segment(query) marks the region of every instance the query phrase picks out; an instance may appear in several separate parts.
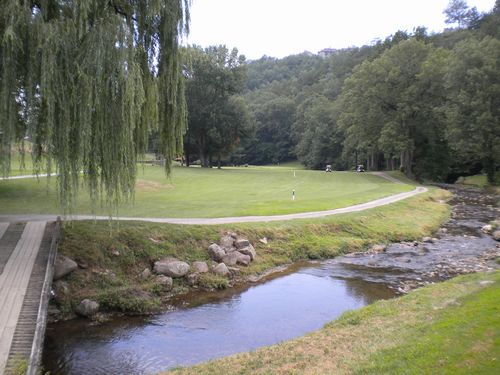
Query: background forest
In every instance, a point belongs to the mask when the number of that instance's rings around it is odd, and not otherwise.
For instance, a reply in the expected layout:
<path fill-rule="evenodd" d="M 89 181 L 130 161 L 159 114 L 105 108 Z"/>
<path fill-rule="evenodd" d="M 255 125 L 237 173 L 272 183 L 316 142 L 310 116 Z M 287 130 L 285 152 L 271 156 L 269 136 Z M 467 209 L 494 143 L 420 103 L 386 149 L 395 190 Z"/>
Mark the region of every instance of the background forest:
<path fill-rule="evenodd" d="M 279 163 L 297 159 L 308 168 L 320 169 L 331 163 L 334 169 L 349 170 L 362 163 L 370 170 L 399 169 L 412 177 L 442 181 L 454 181 L 460 175 L 486 173 L 491 182 L 500 164 L 500 0 L 498 0 L 489 14 L 480 14 L 463 1 L 451 1 L 445 12 L 450 28 L 439 34 L 429 34 L 424 27 L 416 27 L 412 32 L 400 31 L 371 45 L 330 51 L 322 56 L 307 52 L 279 59 L 265 56 L 258 60 L 246 62 L 237 50 L 230 51 L 222 46 L 203 49 L 197 46 L 185 48 L 186 97 L 188 106 L 188 129 L 184 144 L 186 162 L 197 160 L 205 167 L 224 164 L 260 164 Z"/>

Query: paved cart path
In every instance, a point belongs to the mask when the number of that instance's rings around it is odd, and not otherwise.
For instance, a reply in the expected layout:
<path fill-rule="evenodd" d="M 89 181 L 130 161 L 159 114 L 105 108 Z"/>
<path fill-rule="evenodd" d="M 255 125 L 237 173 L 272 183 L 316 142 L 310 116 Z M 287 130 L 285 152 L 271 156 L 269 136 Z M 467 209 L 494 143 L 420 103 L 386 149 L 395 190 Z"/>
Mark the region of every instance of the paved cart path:
<path fill-rule="evenodd" d="M 284 221 L 298 219 L 303 219 L 320 218 L 334 215 L 361 211 L 397 202 L 417 195 L 429 190 L 424 187 L 417 187 L 409 192 L 405 192 L 378 199 L 364 203 L 337 209 L 289 214 L 268 216 L 251 216 L 233 217 L 211 218 L 161 218 L 129 217 L 113 217 L 113 220 L 130 221 L 140 221 L 160 223 L 180 224 L 189 225 L 212 225 L 236 223 L 263 222 Z M 0 222 L 5 221 L 56 221 L 57 215 L 0 215 Z M 66 217 L 65 221 L 74 220 L 108 220 L 109 216 L 76 215 Z"/>

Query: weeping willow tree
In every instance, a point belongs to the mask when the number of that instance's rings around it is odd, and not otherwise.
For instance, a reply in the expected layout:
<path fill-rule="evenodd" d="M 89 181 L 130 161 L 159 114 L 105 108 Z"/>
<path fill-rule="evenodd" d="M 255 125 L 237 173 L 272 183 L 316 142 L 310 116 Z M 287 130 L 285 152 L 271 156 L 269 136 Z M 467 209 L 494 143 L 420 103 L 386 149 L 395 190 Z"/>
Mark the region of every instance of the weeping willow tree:
<path fill-rule="evenodd" d="M 138 156 L 144 153 L 147 146 L 148 132 L 153 129 L 160 133 L 160 151 L 166 159 L 165 165 L 168 174 L 173 157 L 182 151 L 182 136 L 185 132 L 186 112 L 183 80 L 180 61 L 179 39 L 188 32 L 190 0 L 2 0 L 0 11 L 0 167 L 4 176 L 9 173 L 12 146 L 30 139 L 35 173 L 43 169 L 57 173 L 58 194 L 64 211 L 68 212 L 82 183 L 88 187 L 93 202 L 100 202 L 114 208 L 133 197 L 136 174 L 136 163 Z"/>

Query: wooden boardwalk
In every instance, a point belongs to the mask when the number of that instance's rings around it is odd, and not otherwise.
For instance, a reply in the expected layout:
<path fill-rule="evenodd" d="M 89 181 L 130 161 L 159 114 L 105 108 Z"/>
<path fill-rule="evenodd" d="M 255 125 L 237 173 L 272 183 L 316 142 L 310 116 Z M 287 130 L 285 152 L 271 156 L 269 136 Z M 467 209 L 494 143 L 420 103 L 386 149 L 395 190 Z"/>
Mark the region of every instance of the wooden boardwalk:
<path fill-rule="evenodd" d="M 0 374 L 8 374 L 13 370 L 16 361 L 22 361 L 28 366 L 29 372 L 34 373 L 38 365 L 45 327 L 46 311 L 52 275 L 52 270 L 56 244 L 52 245 L 52 237 L 55 225 L 42 222 L 12 223 L 0 223 Z"/>

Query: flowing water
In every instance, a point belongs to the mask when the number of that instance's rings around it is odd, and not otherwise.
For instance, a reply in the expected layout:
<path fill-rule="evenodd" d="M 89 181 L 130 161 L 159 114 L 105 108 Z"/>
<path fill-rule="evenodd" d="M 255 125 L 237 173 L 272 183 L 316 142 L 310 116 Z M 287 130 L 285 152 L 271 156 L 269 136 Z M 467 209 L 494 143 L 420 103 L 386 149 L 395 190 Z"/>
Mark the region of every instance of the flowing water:
<path fill-rule="evenodd" d="M 496 241 L 479 230 L 486 223 L 499 217 L 496 198 L 474 190 L 458 189 L 453 203 L 452 218 L 430 243 L 417 242 L 393 244 L 381 253 L 358 253 L 321 262 L 297 264 L 285 273 L 257 285 L 230 289 L 222 292 L 198 293 L 182 297 L 173 311 L 149 317 L 124 317 L 96 326 L 84 319 L 52 324 L 47 327 L 43 367 L 52 374 L 150 374 L 178 366 L 185 366 L 287 340 L 318 329 L 347 310 L 356 309 L 380 299 L 391 298 L 412 288 L 451 277 L 456 274 L 491 269 L 498 266 L 493 260 L 500 255 Z"/>

